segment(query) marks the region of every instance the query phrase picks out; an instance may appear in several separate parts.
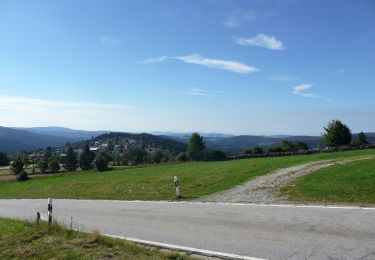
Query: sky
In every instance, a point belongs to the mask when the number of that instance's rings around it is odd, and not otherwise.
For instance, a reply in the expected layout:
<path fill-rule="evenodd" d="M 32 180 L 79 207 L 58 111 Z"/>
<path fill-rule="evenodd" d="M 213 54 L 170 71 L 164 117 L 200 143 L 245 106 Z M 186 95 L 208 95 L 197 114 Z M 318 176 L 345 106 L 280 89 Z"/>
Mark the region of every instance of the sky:
<path fill-rule="evenodd" d="M 375 1 L 369 0 L 319 0 L 313 1 L 305 0 L 203 0 L 199 1 L 181 0 L 108 0 L 104 1 L 84 0 L 45 1 L 39 0 L 0 0 L 0 125 L 8 127 L 58 126 L 89 130 L 107 130 L 131 132 L 169 131 L 184 132 L 212 132 L 234 134 L 269 135 L 280 134 L 319 135 L 330 120 L 339 119 L 349 126 L 353 132 L 375 132 Z"/>

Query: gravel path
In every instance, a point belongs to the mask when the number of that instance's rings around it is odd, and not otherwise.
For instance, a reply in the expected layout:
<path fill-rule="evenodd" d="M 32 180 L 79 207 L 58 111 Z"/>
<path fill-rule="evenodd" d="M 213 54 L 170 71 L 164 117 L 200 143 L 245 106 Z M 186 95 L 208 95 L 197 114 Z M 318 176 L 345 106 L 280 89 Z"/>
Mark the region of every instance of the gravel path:
<path fill-rule="evenodd" d="M 373 159 L 375 157 L 363 157 L 365 158 L 341 160 L 328 160 L 308 163 L 287 168 L 280 169 L 272 173 L 261 176 L 247 182 L 241 185 L 236 186 L 232 189 L 226 190 L 200 198 L 199 201 L 208 202 L 220 202 L 233 203 L 237 202 L 248 203 L 271 204 L 283 204 L 290 203 L 287 198 L 287 196 L 280 196 L 279 190 L 286 185 L 297 178 L 306 175 L 323 168 L 329 167 L 336 164 L 344 164 L 359 160 Z"/>

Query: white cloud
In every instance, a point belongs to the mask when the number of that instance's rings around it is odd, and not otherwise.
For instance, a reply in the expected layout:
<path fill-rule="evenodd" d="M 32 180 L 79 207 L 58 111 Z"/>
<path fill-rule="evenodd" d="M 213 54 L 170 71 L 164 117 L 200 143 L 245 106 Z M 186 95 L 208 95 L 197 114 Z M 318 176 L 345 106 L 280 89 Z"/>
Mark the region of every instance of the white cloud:
<path fill-rule="evenodd" d="M 270 77 L 271 80 L 276 81 L 287 82 L 291 82 L 299 80 L 299 78 L 291 75 L 274 75 Z"/>
<path fill-rule="evenodd" d="M 79 102 L 71 102 L 54 100 L 44 99 L 39 99 L 23 97 L 13 96 L 0 96 L 0 110 L 7 110 L 26 111 L 24 112 L 33 111 L 53 110 L 64 109 L 73 109 L 78 110 L 83 109 L 88 110 L 93 109 L 93 110 L 116 109 L 126 109 L 131 108 L 130 106 L 118 104 L 95 103 Z"/>
<path fill-rule="evenodd" d="M 253 10 L 242 10 L 238 9 L 236 10 L 232 10 L 226 13 L 224 21 L 222 23 L 225 27 L 232 28 L 240 27 L 244 22 L 255 21 L 257 17 L 255 11 Z"/>
<path fill-rule="evenodd" d="M 221 90 L 205 90 L 200 88 L 192 87 L 185 93 L 187 94 L 195 96 L 203 96 L 212 98 L 214 96 L 218 94 L 222 94 L 225 92 Z"/>
<path fill-rule="evenodd" d="M 196 54 L 192 54 L 184 56 L 181 56 L 173 57 L 186 63 L 196 64 L 206 66 L 206 67 L 222 69 L 242 74 L 246 74 L 253 73 L 259 71 L 257 68 L 236 61 L 226 60 L 214 59 L 206 58 L 200 55 L 195 53 Z"/>
<path fill-rule="evenodd" d="M 275 36 L 268 36 L 265 34 L 261 33 L 251 38 L 236 38 L 234 39 L 236 44 L 247 46 L 255 46 L 262 47 L 273 50 L 284 50 L 286 49 L 282 42 L 274 37 Z"/>
<path fill-rule="evenodd" d="M 334 71 L 334 74 L 338 75 L 346 73 L 345 72 L 345 70 L 344 69 L 341 69 Z"/>
<path fill-rule="evenodd" d="M 146 64 L 159 63 L 164 61 L 169 57 L 166 55 L 163 56 L 154 58 L 151 58 L 144 60 L 137 62 L 141 64 Z"/>
<path fill-rule="evenodd" d="M 108 35 L 104 36 L 103 36 L 99 38 L 99 42 L 103 44 L 104 45 L 110 46 L 113 45 L 117 45 L 119 43 L 118 39 L 112 36 Z"/>
<path fill-rule="evenodd" d="M 293 94 L 309 98 L 319 98 L 324 99 L 327 101 L 331 101 L 332 99 L 330 98 L 319 96 L 313 93 L 309 92 L 304 92 L 307 90 L 313 87 L 315 85 L 311 84 L 308 84 L 304 83 L 306 84 L 301 84 L 294 87 L 293 88 Z"/>
<path fill-rule="evenodd" d="M 314 84 L 300 84 L 302 85 L 298 85 L 294 87 L 293 88 L 293 94 L 299 95 L 303 94 L 302 92 L 314 86 L 312 85 Z"/>

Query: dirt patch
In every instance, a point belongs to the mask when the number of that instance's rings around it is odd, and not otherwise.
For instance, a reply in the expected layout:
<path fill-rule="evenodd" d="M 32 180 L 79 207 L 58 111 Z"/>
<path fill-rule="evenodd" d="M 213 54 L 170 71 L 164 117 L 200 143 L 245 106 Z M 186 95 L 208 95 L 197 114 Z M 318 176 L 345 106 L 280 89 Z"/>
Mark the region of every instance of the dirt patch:
<path fill-rule="evenodd" d="M 258 177 L 241 185 L 239 185 L 231 189 L 222 191 L 217 193 L 200 198 L 199 201 L 208 202 L 220 202 L 233 203 L 237 202 L 246 203 L 273 204 L 290 203 L 285 195 L 284 196 L 280 196 L 279 192 L 281 188 L 297 178 L 311 173 L 323 168 L 329 167 L 336 164 L 344 164 L 359 160 L 373 159 L 375 157 L 365 157 L 365 158 L 341 160 L 328 160 L 303 164 L 301 165 L 280 169 L 272 173 Z"/>

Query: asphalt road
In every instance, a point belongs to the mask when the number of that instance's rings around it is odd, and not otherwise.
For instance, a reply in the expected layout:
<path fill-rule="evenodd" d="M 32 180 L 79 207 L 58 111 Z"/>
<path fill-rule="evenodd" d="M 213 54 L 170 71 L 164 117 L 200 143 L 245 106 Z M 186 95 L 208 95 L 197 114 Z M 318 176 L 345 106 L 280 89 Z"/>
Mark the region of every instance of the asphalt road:
<path fill-rule="evenodd" d="M 230 204 L 154 202 L 95 201 L 74 200 L 54 200 L 53 216 L 61 223 L 68 225 L 72 216 L 74 228 L 87 231 L 99 230 L 103 233 L 196 248 L 268 259 L 375 259 L 375 209 L 314 207 L 277 206 Z M 0 216 L 30 220 L 35 219 L 37 211 L 46 212 L 47 200 L 0 200 Z"/>

